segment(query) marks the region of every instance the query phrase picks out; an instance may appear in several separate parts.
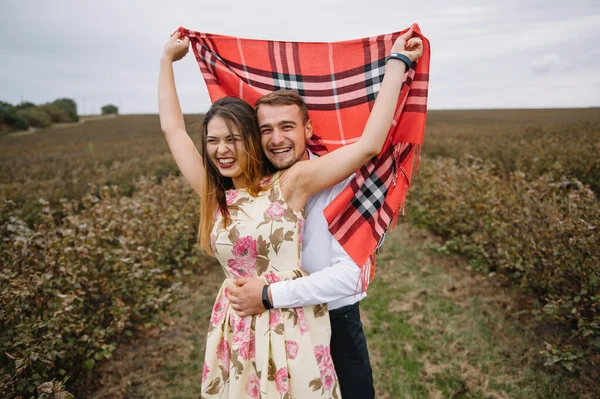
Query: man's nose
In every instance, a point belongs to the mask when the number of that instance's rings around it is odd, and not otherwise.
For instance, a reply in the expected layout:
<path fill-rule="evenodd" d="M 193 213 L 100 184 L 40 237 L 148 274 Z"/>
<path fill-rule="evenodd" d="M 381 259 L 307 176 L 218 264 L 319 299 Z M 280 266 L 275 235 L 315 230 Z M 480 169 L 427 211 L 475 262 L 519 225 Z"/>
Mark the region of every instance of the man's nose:
<path fill-rule="evenodd" d="M 275 129 L 272 134 L 271 143 L 275 146 L 279 145 L 284 143 L 285 139 L 284 135 L 282 133 L 279 129 Z"/>

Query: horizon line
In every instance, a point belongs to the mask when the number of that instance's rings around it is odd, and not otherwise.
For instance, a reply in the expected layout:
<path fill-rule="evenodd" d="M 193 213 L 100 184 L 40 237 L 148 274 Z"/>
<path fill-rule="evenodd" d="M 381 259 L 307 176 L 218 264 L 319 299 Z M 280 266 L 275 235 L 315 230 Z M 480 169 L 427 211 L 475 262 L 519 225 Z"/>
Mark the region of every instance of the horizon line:
<path fill-rule="evenodd" d="M 570 110 L 593 109 L 600 109 L 600 105 L 596 106 L 578 107 L 541 107 L 513 108 L 466 108 L 431 108 L 426 111 L 501 111 L 540 110 Z M 158 111 L 154 112 L 128 112 L 122 113 L 120 111 L 118 115 L 158 115 Z M 198 112 L 183 112 L 184 115 L 199 115 L 208 112 L 208 110 L 204 111 Z M 102 114 L 82 114 L 79 116 L 85 116 L 100 115 Z"/>

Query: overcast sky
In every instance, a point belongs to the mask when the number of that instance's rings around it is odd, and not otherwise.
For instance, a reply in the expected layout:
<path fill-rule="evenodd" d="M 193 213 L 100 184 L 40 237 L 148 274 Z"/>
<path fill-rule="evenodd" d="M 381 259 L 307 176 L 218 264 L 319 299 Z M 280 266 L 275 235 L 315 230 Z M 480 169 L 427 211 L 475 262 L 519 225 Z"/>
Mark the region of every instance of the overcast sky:
<path fill-rule="evenodd" d="M 600 106 L 600 1 L 511 0 L 495 1 L 456 0 L 452 1 L 305 0 L 297 1 L 224 0 L 220 1 L 88 0 L 0 0 L 0 100 L 18 104 L 22 100 L 41 103 L 64 97 L 76 99 L 80 114 L 98 113 L 102 105 L 113 103 L 119 106 L 121 113 L 157 113 L 156 89 L 159 58 L 170 33 L 180 25 L 193 30 L 252 38 L 303 41 L 332 41 L 359 38 L 403 29 L 416 21 L 431 44 L 429 109 L 577 107 Z M 191 53 L 176 65 L 176 78 L 184 112 L 204 112 L 209 106 L 208 95 L 195 59 Z"/>

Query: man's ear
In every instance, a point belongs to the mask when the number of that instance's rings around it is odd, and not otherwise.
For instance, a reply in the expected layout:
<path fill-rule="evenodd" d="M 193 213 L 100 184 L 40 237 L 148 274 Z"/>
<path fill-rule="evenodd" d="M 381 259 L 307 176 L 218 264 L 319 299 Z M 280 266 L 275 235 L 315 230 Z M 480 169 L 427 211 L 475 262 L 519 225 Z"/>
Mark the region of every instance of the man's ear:
<path fill-rule="evenodd" d="M 310 139 L 312 137 L 313 133 L 313 127 L 312 120 L 309 119 L 306 123 L 305 126 L 305 135 L 306 139 Z"/>

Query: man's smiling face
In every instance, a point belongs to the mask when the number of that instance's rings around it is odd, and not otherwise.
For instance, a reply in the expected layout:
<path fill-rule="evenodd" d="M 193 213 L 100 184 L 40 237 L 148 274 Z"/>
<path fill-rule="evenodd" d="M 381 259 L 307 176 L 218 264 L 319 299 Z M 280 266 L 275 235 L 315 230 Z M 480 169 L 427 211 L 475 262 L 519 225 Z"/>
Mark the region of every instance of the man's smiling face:
<path fill-rule="evenodd" d="M 261 143 L 263 151 L 276 169 L 287 169 L 301 159 L 308 159 L 306 148 L 306 140 L 312 136 L 312 123 L 309 119 L 305 124 L 301 111 L 297 105 L 270 105 L 262 104 L 258 109 L 257 114 L 260 132 L 261 132 Z"/>

